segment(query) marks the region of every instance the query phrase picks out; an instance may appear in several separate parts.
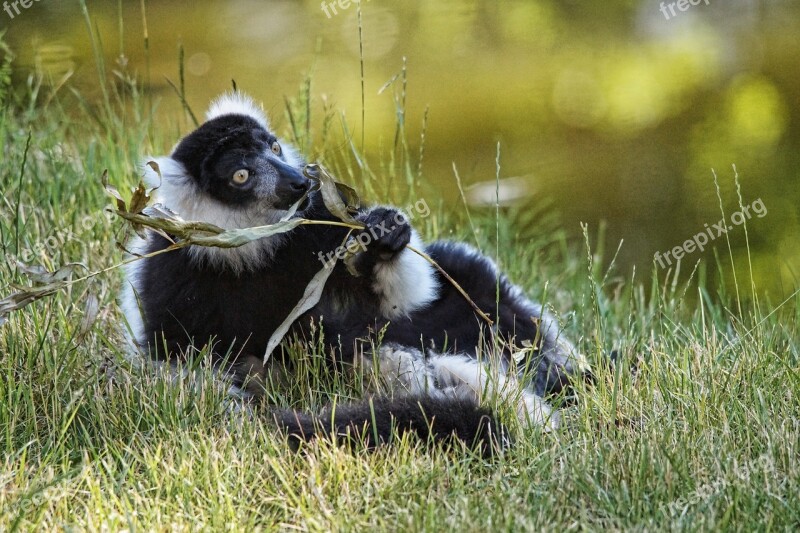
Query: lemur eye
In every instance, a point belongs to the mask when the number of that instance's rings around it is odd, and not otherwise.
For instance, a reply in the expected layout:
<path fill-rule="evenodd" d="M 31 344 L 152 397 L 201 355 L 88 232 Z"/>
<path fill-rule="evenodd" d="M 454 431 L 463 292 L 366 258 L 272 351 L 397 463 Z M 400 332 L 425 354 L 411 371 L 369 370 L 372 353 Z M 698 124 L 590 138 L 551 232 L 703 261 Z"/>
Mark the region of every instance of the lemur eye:
<path fill-rule="evenodd" d="M 235 172 L 232 178 L 233 182 L 239 185 L 241 185 L 247 182 L 249 178 L 249 171 L 246 169 L 240 169 Z"/>
<path fill-rule="evenodd" d="M 271 148 L 272 152 L 276 155 L 281 155 L 282 152 L 280 144 L 277 141 L 272 143 Z"/>

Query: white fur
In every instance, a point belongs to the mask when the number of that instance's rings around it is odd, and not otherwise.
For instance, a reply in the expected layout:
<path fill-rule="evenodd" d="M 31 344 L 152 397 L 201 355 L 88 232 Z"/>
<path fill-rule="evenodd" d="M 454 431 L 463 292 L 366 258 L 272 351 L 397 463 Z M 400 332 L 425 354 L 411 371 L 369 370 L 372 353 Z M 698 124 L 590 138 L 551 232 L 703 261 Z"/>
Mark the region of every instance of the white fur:
<path fill-rule="evenodd" d="M 136 360 L 140 354 L 140 348 L 144 342 L 144 321 L 136 292 L 137 290 L 139 272 L 143 264 L 143 260 L 136 260 L 124 266 L 125 277 L 119 299 L 119 305 L 125 317 L 128 327 L 124 329 L 124 334 L 127 341 L 132 362 Z M 135 254 L 143 253 L 146 241 L 136 236 L 127 244 L 129 251 Z M 125 260 L 134 258 L 134 256 L 128 256 Z"/>
<path fill-rule="evenodd" d="M 558 417 L 544 400 L 532 392 L 521 387 L 515 376 L 506 374 L 503 370 L 493 368 L 468 356 L 436 355 L 429 358 L 428 362 L 440 386 L 447 382 L 453 388 L 469 390 L 479 400 L 493 399 L 504 404 L 513 404 L 518 419 L 523 426 L 541 426 L 547 429 L 555 429 L 558 425 Z"/>
<path fill-rule="evenodd" d="M 420 256 L 410 250 L 406 249 L 399 253 L 391 262 L 379 262 L 375 267 L 373 289 L 381 298 L 381 312 L 388 318 L 399 318 L 428 305 L 437 298 L 439 289 L 435 276 L 435 270 L 433 266 Z M 418 234 L 413 229 L 410 244 L 418 250 L 424 250 L 424 245 Z"/>
<path fill-rule="evenodd" d="M 207 120 L 211 120 L 218 117 L 231 114 L 248 116 L 254 119 L 265 129 L 269 130 L 269 122 L 266 115 L 261 107 L 250 97 L 238 91 L 226 93 L 222 95 L 213 101 L 206 115 Z"/>
<path fill-rule="evenodd" d="M 373 364 L 377 363 L 378 375 L 384 387 L 389 391 L 403 394 L 420 395 L 435 395 L 438 391 L 434 378 L 427 367 L 424 356 L 419 350 L 392 344 L 380 347 L 377 360 L 373 360 L 371 354 L 365 354 L 363 359 L 365 368 L 369 370 L 373 368 Z"/>
<path fill-rule="evenodd" d="M 291 144 L 279 139 L 279 143 L 281 147 L 281 152 L 283 160 L 288 164 L 296 168 L 301 169 L 305 167 L 306 163 L 295 147 Z"/>
<path fill-rule="evenodd" d="M 396 345 L 385 345 L 380 348 L 377 363 L 382 384 L 394 393 L 468 399 L 480 402 L 492 401 L 514 405 L 516 415 L 523 427 L 538 426 L 551 430 L 559 426 L 559 416 L 543 399 L 521 386 L 515 376 L 506 374 L 502 369 L 493 368 L 467 355 L 433 354 L 426 358 L 420 350 Z M 365 368 L 372 369 L 373 361 L 366 355 L 364 361 Z"/>
<path fill-rule="evenodd" d="M 145 179 L 153 186 L 161 185 L 154 193 L 156 202 L 162 203 L 187 221 L 200 221 L 212 224 L 224 229 L 241 229 L 277 223 L 286 212 L 281 210 L 266 210 L 257 206 L 250 208 L 232 208 L 197 190 L 193 181 L 182 164 L 169 157 L 153 158 L 157 162 L 163 179 L 159 180 L 158 176 L 149 166 L 145 166 Z M 188 250 L 192 259 L 199 263 L 206 262 L 216 267 L 224 266 L 237 274 L 260 267 L 283 242 L 283 236 L 279 235 L 251 242 L 237 248 L 224 248 L 192 246 Z"/>

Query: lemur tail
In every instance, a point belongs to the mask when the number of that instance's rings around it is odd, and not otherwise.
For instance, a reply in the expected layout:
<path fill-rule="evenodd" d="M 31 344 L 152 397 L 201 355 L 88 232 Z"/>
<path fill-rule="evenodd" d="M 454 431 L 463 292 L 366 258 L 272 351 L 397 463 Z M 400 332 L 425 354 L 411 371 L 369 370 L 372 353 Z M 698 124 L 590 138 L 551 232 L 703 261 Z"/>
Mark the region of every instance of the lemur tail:
<path fill-rule="evenodd" d="M 404 396 L 395 398 L 373 397 L 359 402 L 335 406 L 316 415 L 290 410 L 278 410 L 272 411 L 278 425 L 289 435 L 290 443 L 296 448 L 300 443 L 323 437 L 332 438 L 336 441 L 363 445 L 370 449 L 382 444 L 390 442 L 395 435 L 412 432 L 423 439 L 450 444 L 460 441 L 488 458 L 511 444 L 507 428 L 499 423 L 492 412 L 472 401 L 456 398 L 434 398 L 426 396 Z"/>

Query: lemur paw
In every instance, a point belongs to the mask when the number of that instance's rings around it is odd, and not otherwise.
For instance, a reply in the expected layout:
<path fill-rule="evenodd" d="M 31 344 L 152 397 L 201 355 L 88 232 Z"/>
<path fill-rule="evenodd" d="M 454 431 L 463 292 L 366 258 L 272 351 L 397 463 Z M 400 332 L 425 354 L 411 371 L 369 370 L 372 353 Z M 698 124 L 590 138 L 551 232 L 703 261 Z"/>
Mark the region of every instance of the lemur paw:
<path fill-rule="evenodd" d="M 412 234 L 412 230 L 405 215 L 396 209 L 378 207 L 358 217 L 367 227 L 353 237 L 363 247 L 365 254 L 372 257 L 367 262 L 374 263 L 378 261 L 390 261 L 409 244 Z"/>

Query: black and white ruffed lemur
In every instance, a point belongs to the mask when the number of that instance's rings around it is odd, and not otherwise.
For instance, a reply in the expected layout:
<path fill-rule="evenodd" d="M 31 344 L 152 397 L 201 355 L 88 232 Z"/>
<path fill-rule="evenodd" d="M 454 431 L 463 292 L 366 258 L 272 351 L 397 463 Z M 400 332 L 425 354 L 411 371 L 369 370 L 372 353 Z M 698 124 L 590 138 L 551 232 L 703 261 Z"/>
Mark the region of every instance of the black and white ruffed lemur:
<path fill-rule="evenodd" d="M 589 373 L 585 359 L 563 335 L 555 319 L 502 275 L 491 260 L 464 243 L 440 241 L 425 245 L 398 209 L 389 206 L 360 209 L 354 217 L 372 231 L 352 263 L 356 276 L 339 261 L 327 283 L 321 301 L 294 323 L 289 337 L 308 338 L 313 323 L 322 325 L 332 361 L 343 361 L 375 370 L 384 386 L 379 395 L 314 415 L 289 410 L 271 409 L 279 425 L 297 442 L 320 436 L 359 435 L 371 446 L 389 439 L 393 432 L 413 431 L 427 439 L 460 439 L 468 443 L 508 442 L 493 410 L 484 406 L 488 398 L 510 403 L 524 426 L 556 427 L 559 418 L 542 397 L 558 391 L 574 377 Z M 347 228 L 324 225 L 302 225 L 285 234 L 269 237 L 232 249 L 193 246 L 131 263 L 127 269 L 121 302 L 137 351 L 158 360 L 174 360 L 212 343 L 211 353 L 216 362 L 226 361 L 238 385 L 271 370 L 259 365 L 271 336 L 302 297 L 306 285 L 323 266 L 319 257 L 331 257 L 347 235 Z M 226 229 L 261 226 L 279 221 L 313 184 L 303 174 L 305 163 L 291 146 L 275 137 L 262 110 L 246 95 L 232 92 L 213 102 L 204 124 L 181 140 L 170 156 L 157 158 L 163 182 L 149 168 L 144 171 L 149 182 L 160 183 L 156 199 L 186 220 L 205 221 Z M 489 328 L 460 293 L 430 263 L 405 247 L 409 244 L 426 252 L 466 291 L 479 308 L 493 316 L 494 326 Z M 296 216 L 320 220 L 337 220 L 326 208 L 319 193 L 312 193 Z M 146 239 L 138 239 L 130 246 L 139 254 L 155 253 L 171 243 L 152 231 Z M 276 354 L 271 361 L 291 377 L 291 361 Z M 504 349 L 485 349 L 495 338 L 502 339 Z M 376 332 L 382 332 L 381 345 L 376 347 Z"/>

